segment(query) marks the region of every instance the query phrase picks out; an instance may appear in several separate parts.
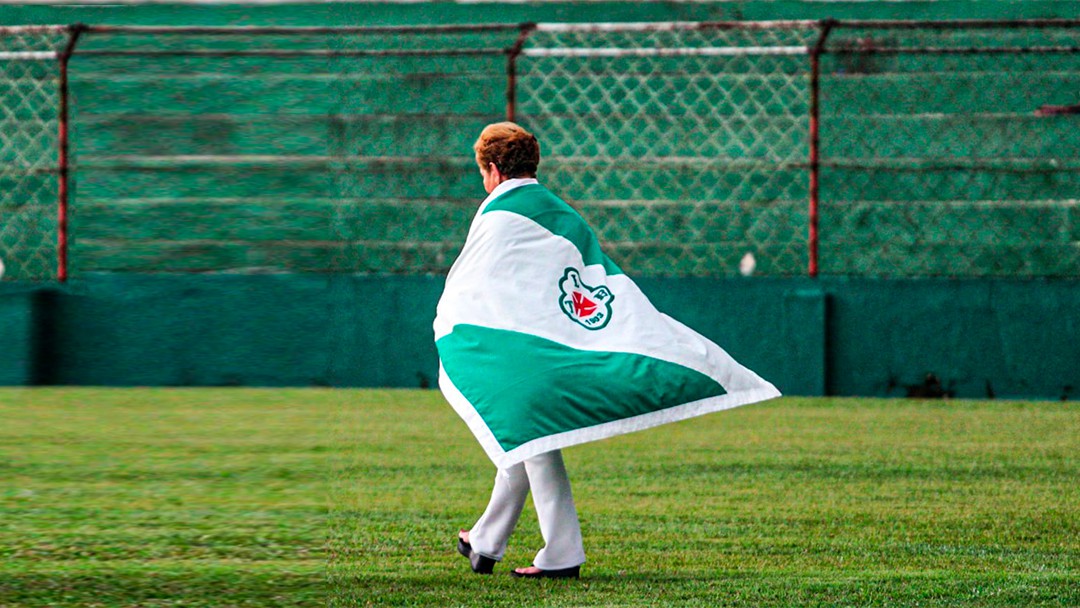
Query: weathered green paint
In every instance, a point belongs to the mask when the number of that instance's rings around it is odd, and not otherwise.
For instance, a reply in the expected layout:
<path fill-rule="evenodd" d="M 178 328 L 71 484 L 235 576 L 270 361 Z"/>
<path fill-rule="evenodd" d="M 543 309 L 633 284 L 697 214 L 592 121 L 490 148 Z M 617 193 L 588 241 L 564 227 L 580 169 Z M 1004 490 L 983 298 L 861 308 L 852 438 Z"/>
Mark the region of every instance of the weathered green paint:
<path fill-rule="evenodd" d="M 57 325 L 52 342 L 43 346 L 50 362 L 42 381 L 54 384 L 177 385 L 251 385 L 414 386 L 435 381 L 431 322 L 442 280 L 426 277 L 383 279 L 375 277 L 278 275 L 274 276 L 94 275 L 92 280 L 72 282 L 56 302 L 52 317 Z"/>
<path fill-rule="evenodd" d="M 992 393 L 1000 396 L 1076 397 L 1080 382 L 1080 282 L 1045 280 L 1018 281 L 940 280 L 914 281 L 836 281 L 829 281 L 832 305 L 829 320 L 829 392 L 836 394 L 903 394 L 903 386 L 921 382 L 923 373 L 935 373 L 948 388 L 951 384 L 959 396 L 984 397 Z"/>
<path fill-rule="evenodd" d="M 277 275 L 252 276 L 92 274 L 36 302 L 37 370 L 27 371 L 26 359 L 7 351 L 0 358 L 0 375 L 7 384 L 21 384 L 31 377 L 47 384 L 132 385 L 226 385 L 435 386 L 437 359 L 431 326 L 443 281 L 441 277 Z M 735 279 L 639 279 L 638 283 L 657 307 L 717 342 L 739 360 L 789 394 L 904 395 L 906 386 L 919 384 L 931 372 L 960 397 L 1076 398 L 1080 381 L 1080 281 L 1026 280 L 916 280 L 739 278 Z M 21 352 L 27 352 L 27 305 L 0 304 L 0 322 Z"/>
<path fill-rule="evenodd" d="M 782 362 L 787 366 L 777 374 L 783 379 L 787 393 L 798 395 L 827 395 L 828 359 L 828 310 L 829 296 L 820 289 L 809 288 L 792 290 L 784 294 L 783 324 L 785 357 Z"/>

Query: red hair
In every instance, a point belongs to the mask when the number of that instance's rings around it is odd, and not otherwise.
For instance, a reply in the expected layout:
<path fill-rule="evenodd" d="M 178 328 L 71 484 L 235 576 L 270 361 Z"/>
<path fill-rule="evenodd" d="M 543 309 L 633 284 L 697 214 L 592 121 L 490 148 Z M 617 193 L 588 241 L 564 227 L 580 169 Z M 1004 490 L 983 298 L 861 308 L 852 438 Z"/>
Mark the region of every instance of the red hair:
<path fill-rule="evenodd" d="M 535 136 L 517 124 L 510 122 L 500 122 L 486 125 L 473 147 L 478 164 L 486 171 L 489 163 L 494 163 L 502 175 L 508 178 L 535 177 L 540 159 L 540 146 Z"/>

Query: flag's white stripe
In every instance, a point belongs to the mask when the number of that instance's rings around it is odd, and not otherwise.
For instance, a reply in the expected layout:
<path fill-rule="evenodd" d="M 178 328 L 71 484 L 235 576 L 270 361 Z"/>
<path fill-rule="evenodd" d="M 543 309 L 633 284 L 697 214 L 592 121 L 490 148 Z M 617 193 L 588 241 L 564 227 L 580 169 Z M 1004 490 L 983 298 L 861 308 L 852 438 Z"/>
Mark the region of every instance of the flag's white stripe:
<path fill-rule="evenodd" d="M 527 218 L 511 212 L 495 211 L 483 215 L 459 259 L 454 276 L 447 279 L 446 291 L 456 295 L 440 302 L 435 328 L 437 340 L 452 331 L 453 324 L 467 324 L 525 333 L 557 342 L 578 350 L 617 352 L 642 355 L 684 366 L 716 379 L 730 392 L 766 384 L 753 373 L 740 365 L 713 343 L 679 322 L 657 311 L 632 280 L 624 275 L 607 276 L 601 265 L 585 267 L 581 254 L 570 241 L 552 233 Z M 612 319 L 606 328 L 594 331 L 586 329 L 568 318 L 559 308 L 559 280 L 565 267 L 582 269 L 582 281 L 591 286 L 607 285 L 614 294 Z M 520 306 L 519 293 L 532 294 L 531 300 L 542 303 L 540 311 Z M 515 255 L 510 259 L 495 252 L 507 242 L 515 243 Z"/>

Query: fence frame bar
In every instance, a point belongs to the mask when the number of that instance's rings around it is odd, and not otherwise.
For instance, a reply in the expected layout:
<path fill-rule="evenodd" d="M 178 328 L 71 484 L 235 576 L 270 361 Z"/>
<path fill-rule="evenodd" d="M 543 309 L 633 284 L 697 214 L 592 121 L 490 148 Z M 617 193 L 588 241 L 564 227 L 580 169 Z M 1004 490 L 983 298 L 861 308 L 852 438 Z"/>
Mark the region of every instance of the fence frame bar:
<path fill-rule="evenodd" d="M 71 25 L 15 25 L 13 26 L 0 26 L 0 36 L 4 36 L 30 34 L 52 34 L 65 33 L 70 31 Z"/>
<path fill-rule="evenodd" d="M 968 47 L 945 48 L 921 47 L 873 47 L 862 49 L 823 49 L 822 54 L 843 55 L 902 55 L 906 54 L 929 55 L 1012 55 L 1035 54 L 1071 54 L 1080 53 L 1080 43 L 1076 46 L 1043 46 L 1021 47 L 994 47 L 990 48 Z"/>
<path fill-rule="evenodd" d="M 69 223 L 68 218 L 70 191 L 70 113 L 69 62 L 81 35 L 87 29 L 81 24 L 74 24 L 67 28 L 69 38 L 65 47 L 58 55 L 59 73 L 58 145 L 58 199 L 57 222 L 57 278 L 60 283 L 66 283 L 68 276 Z"/>
<path fill-rule="evenodd" d="M 516 102 L 517 72 L 516 63 L 529 36 L 538 26 L 534 23 L 527 23 L 522 25 L 517 39 L 513 47 L 510 48 L 507 53 L 507 80 L 506 103 L 506 120 L 510 122 L 514 122 L 516 118 Z"/>
<path fill-rule="evenodd" d="M 775 21 L 704 21 L 700 22 L 684 21 L 652 22 L 604 22 L 582 23 L 537 23 L 536 30 L 542 32 L 555 32 L 592 33 L 616 31 L 650 32 L 673 31 L 734 30 L 789 29 L 813 29 L 819 26 L 820 22 L 815 20 L 777 20 Z"/>
<path fill-rule="evenodd" d="M 520 31 L 523 27 L 534 26 L 537 31 L 560 32 L 711 30 L 809 29 L 820 28 L 825 21 L 831 21 L 833 28 L 858 29 L 1003 29 L 1073 27 L 1080 26 L 1080 19 L 959 19 L 955 20 L 840 20 L 706 21 L 554 23 L 478 24 L 398 26 L 165 26 L 99 25 L 83 26 L 88 34 L 162 34 L 231 36 L 262 35 L 374 34 L 397 33 L 473 33 L 507 31 Z M 0 27 L 0 34 L 43 32 L 62 30 L 69 26 L 44 25 Z"/>
<path fill-rule="evenodd" d="M 372 49 L 338 50 L 316 49 L 290 50 L 261 49 L 239 50 L 219 50 L 197 49 L 144 51 L 132 50 L 89 50 L 78 52 L 77 56 L 114 57 L 257 57 L 282 58 L 327 57 L 430 57 L 503 55 L 508 51 L 504 48 L 494 47 L 484 48 L 440 49 L 392 49 L 380 50 Z"/>
<path fill-rule="evenodd" d="M 829 19 L 820 23 L 820 34 L 814 45 L 809 49 L 810 67 L 809 150 L 808 234 L 808 273 L 811 278 L 817 278 L 819 271 L 819 235 L 820 199 L 820 58 L 834 22 Z"/>
<path fill-rule="evenodd" d="M 1037 19 L 1006 19 L 1002 20 L 986 19 L 928 20 L 835 20 L 833 27 L 848 29 L 935 29 L 950 30 L 973 29 L 1016 29 L 1039 28 L 1072 27 L 1080 26 L 1080 19 Z"/>
<path fill-rule="evenodd" d="M 777 46 L 767 47 L 745 46 L 729 46 L 727 47 L 638 48 L 536 48 L 524 50 L 521 54 L 532 57 L 669 57 L 690 56 L 707 57 L 752 55 L 756 56 L 803 55 L 807 54 L 807 46 Z"/>
<path fill-rule="evenodd" d="M 519 30 L 523 24 L 462 24 L 457 25 L 381 26 L 145 26 L 123 25 L 99 25 L 85 26 L 85 33 L 93 34 L 189 35 L 229 36 L 274 35 L 376 34 L 439 33 L 475 33 L 509 31 Z"/>

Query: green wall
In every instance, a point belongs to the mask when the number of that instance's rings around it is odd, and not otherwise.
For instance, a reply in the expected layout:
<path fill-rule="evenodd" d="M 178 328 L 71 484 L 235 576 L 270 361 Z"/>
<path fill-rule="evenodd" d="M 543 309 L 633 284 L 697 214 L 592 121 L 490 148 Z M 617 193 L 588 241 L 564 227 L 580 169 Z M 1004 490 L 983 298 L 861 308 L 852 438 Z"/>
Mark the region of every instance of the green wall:
<path fill-rule="evenodd" d="M 6 284 L 0 292 L 0 327 L 8 328 L 0 361 L 0 379 L 9 385 L 26 383 L 92 385 L 435 386 L 438 363 L 430 329 L 443 281 L 438 277 L 268 275 L 264 276 L 92 275 L 34 300 L 36 332 L 29 327 L 25 290 Z M 718 279 L 682 278 L 638 281 L 659 308 L 699 331 L 790 394 L 877 395 L 903 396 L 907 385 L 918 384 L 932 372 L 961 397 L 1026 397 L 1056 399 L 1080 389 L 1080 281 L 800 279 L 762 278 Z"/>
<path fill-rule="evenodd" d="M 24 385 L 36 383 L 35 371 L 39 368 L 36 348 L 39 343 L 38 331 L 41 325 L 35 315 L 35 311 L 43 310 L 38 301 L 42 296 L 40 290 L 26 286 L 0 284 L 0 385 Z"/>
<path fill-rule="evenodd" d="M 44 383 L 51 384 L 330 386 L 418 386 L 436 383 L 431 323 L 442 280 L 434 277 L 266 276 L 102 275 L 74 283 L 54 300 L 48 316 L 54 329 L 51 341 L 42 346 L 47 364 L 36 376 Z"/>

